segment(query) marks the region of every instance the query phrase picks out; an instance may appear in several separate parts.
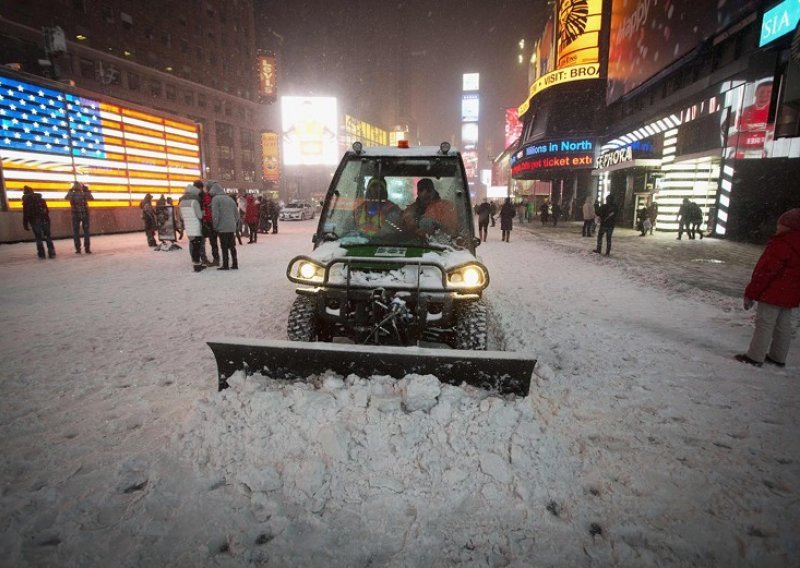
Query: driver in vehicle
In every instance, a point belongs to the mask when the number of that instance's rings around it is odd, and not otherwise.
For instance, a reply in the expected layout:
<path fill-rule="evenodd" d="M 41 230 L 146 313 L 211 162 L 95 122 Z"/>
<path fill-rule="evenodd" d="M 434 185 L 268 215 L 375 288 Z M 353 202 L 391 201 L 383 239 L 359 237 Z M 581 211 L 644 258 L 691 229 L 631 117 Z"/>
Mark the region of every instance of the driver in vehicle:
<path fill-rule="evenodd" d="M 356 226 L 360 231 L 370 236 L 400 230 L 401 210 L 397 205 L 388 199 L 388 193 L 385 181 L 379 178 L 372 178 L 369 183 L 365 194 L 365 198 L 354 210 Z"/>
<path fill-rule="evenodd" d="M 442 200 L 432 180 L 428 178 L 421 178 L 417 184 L 417 199 L 404 212 L 404 226 L 420 236 L 429 236 L 440 231 L 452 236 L 456 234 L 458 226 L 458 221 L 454 205 L 449 200 Z"/>

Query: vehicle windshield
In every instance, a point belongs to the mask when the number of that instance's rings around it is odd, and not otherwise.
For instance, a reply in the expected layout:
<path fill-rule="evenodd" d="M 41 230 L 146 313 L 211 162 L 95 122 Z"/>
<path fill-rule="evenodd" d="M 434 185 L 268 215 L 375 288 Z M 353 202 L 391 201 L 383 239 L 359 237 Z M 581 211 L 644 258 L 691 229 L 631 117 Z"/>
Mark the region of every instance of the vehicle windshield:
<path fill-rule="evenodd" d="M 458 158 L 453 156 L 421 157 L 353 157 L 346 163 L 327 202 L 321 226 L 323 240 L 339 239 L 343 247 L 352 244 L 401 245 L 417 246 L 424 245 L 463 248 L 473 237 L 467 190 Z"/>
<path fill-rule="evenodd" d="M 296 203 L 291 203 L 287 205 L 286 204 L 286 208 L 290 208 L 288 209 L 295 208 L 302 208 L 303 206 L 302 204 Z"/>

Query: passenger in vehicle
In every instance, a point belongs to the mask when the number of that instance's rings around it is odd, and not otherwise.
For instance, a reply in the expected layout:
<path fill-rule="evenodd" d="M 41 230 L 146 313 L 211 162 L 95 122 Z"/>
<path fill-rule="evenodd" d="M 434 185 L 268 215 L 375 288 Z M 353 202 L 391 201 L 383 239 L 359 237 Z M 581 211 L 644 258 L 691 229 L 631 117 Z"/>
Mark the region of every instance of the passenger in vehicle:
<path fill-rule="evenodd" d="M 437 232 L 443 232 L 451 236 L 456 236 L 458 225 L 457 216 L 454 205 L 449 200 L 442 200 L 432 180 L 428 178 L 422 178 L 417 184 L 417 199 L 404 212 L 404 224 L 405 228 L 414 232 L 419 236 L 430 236 Z"/>
<path fill-rule="evenodd" d="M 379 178 L 372 178 L 369 183 L 364 198 L 356 207 L 354 212 L 356 226 L 358 230 L 368 235 L 375 235 L 400 231 L 401 210 L 397 205 L 388 199 L 388 193 L 385 181 Z"/>

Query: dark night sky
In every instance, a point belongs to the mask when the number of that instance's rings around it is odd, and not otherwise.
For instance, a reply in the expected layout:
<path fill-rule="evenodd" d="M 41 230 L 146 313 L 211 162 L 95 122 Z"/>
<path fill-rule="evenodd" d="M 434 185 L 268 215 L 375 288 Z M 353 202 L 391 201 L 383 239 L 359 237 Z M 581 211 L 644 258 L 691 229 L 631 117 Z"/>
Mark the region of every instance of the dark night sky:
<path fill-rule="evenodd" d="M 279 94 L 306 95 L 332 95 L 340 98 L 340 110 L 390 128 L 405 114 L 410 114 L 418 122 L 419 138 L 423 144 L 434 144 L 453 138 L 460 143 L 460 101 L 462 72 L 481 73 L 481 127 L 480 155 L 496 154 L 503 150 L 503 108 L 522 104 L 527 91 L 527 60 L 532 42 L 540 34 L 546 18 L 547 0 L 442 0 L 435 2 L 416 0 L 377 2 L 365 0 L 296 0 L 292 3 L 275 0 L 255 0 L 260 47 L 274 47 L 280 53 Z M 518 40 L 526 39 L 526 65 L 517 64 Z"/>

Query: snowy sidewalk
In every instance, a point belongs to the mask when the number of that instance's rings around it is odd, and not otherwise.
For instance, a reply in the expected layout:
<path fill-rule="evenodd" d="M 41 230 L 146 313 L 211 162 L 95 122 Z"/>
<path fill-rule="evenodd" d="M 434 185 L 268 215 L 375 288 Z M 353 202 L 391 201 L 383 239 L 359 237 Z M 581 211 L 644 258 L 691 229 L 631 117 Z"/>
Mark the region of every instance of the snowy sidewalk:
<path fill-rule="evenodd" d="M 702 291 L 713 291 L 734 297 L 741 296 L 764 246 L 713 238 L 690 240 L 685 234 L 682 240 L 676 240 L 677 234 L 672 232 L 658 232 L 641 238 L 639 231 L 618 226 L 613 233 L 611 259 L 621 267 L 641 271 L 649 271 L 678 288 L 685 286 L 687 293 L 692 286 Z M 533 222 L 514 223 L 514 230 L 527 232 L 542 240 L 574 253 L 590 251 L 596 247 L 596 237 L 586 238 L 581 236 L 582 221 L 560 222 L 556 228 L 550 223 L 544 225 L 536 218 Z M 489 239 L 499 239 L 499 221 L 495 228 L 490 228 Z"/>

